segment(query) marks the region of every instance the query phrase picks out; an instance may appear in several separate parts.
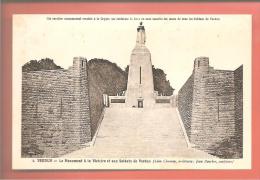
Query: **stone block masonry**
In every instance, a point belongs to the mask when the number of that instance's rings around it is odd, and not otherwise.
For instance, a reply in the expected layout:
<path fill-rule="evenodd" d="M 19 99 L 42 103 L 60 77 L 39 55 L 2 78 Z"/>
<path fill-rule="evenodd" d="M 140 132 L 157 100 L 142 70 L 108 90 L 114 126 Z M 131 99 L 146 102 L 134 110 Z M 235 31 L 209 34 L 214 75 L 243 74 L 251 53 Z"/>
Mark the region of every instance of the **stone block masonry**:
<path fill-rule="evenodd" d="M 87 66 L 87 61 L 83 58 L 73 58 L 73 66 L 66 70 L 61 69 L 57 70 L 34 71 L 30 72 L 23 72 L 22 77 L 22 157 L 57 157 L 85 146 L 87 142 L 91 141 L 91 124 L 90 113 L 89 90 Z"/>
<path fill-rule="evenodd" d="M 178 96 L 178 108 L 186 130 L 190 142 L 196 145 L 199 149 L 207 151 L 207 152 L 223 158 L 238 158 L 242 157 L 242 142 L 241 142 L 243 131 L 242 132 L 243 110 L 243 66 L 234 71 L 224 70 L 216 70 L 209 66 L 209 59 L 206 57 L 200 57 L 195 59 L 193 73 L 180 90 Z"/>
<path fill-rule="evenodd" d="M 238 157 L 242 157 L 243 155 L 243 137 L 240 135 L 243 134 L 243 66 L 241 66 L 234 71 L 234 75 L 235 89 L 236 89 L 235 94 L 235 132 L 235 136 L 237 137 L 237 141 Z"/>
<path fill-rule="evenodd" d="M 100 119 L 100 118 L 102 115 L 103 109 L 104 111 L 103 95 L 105 92 L 103 87 L 97 82 L 101 82 L 96 79 L 99 77 L 95 77 L 95 72 L 92 71 L 94 70 L 90 68 L 88 69 L 89 91 L 90 109 L 91 115 L 90 113 L 91 121 L 91 131 L 92 137 L 94 136 L 97 130 Z"/>
<path fill-rule="evenodd" d="M 184 85 L 180 90 L 179 93 L 178 93 L 181 98 L 178 101 L 178 108 L 180 112 L 180 115 L 183 121 L 184 126 L 188 137 L 190 138 L 191 130 L 191 121 L 192 113 L 193 89 L 194 77 L 192 74 L 188 79 Z"/>

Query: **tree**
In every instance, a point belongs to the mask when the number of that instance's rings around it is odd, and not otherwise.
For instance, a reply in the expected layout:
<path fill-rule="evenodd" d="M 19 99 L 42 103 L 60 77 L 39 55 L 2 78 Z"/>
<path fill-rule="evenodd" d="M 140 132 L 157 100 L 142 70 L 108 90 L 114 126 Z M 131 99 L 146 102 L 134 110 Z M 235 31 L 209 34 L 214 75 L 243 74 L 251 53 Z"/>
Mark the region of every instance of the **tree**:
<path fill-rule="evenodd" d="M 160 94 L 168 96 L 172 95 L 174 90 L 171 86 L 169 80 L 167 80 L 166 76 L 167 76 L 162 69 L 156 68 L 153 66 L 152 65 L 153 77 L 154 85 L 154 89 Z"/>
<path fill-rule="evenodd" d="M 36 60 L 32 60 L 28 62 L 22 66 L 22 71 L 25 72 L 33 71 L 48 70 L 62 69 L 61 67 L 56 65 L 53 60 L 49 58 L 44 58 L 46 59 L 42 59 L 38 61 Z"/>

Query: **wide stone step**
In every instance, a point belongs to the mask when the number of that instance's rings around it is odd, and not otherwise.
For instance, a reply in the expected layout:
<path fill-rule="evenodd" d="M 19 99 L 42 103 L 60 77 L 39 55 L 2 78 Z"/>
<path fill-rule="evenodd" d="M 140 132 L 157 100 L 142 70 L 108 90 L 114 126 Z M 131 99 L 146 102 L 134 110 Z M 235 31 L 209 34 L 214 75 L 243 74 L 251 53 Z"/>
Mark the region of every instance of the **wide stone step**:
<path fill-rule="evenodd" d="M 89 157 L 120 158 L 131 158 L 142 157 L 146 158 L 185 157 L 191 158 L 192 157 L 205 157 L 209 156 L 207 153 L 190 148 L 188 148 L 181 126 L 180 121 L 175 108 L 139 108 L 113 108 L 107 108 L 102 122 L 93 143 L 94 145 L 72 153 L 65 157 Z"/>

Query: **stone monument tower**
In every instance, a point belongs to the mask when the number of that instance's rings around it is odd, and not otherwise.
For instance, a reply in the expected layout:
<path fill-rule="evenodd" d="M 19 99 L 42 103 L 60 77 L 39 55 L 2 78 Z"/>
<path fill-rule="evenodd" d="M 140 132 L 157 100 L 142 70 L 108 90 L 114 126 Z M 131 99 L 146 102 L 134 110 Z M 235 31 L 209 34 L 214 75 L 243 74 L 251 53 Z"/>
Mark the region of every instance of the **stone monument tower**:
<path fill-rule="evenodd" d="M 132 51 L 128 75 L 128 79 L 126 95 L 126 106 L 129 107 L 140 107 L 138 108 L 147 107 L 151 107 L 155 103 L 153 78 L 151 58 L 151 54 L 147 47 L 145 46 L 146 38 L 145 29 L 141 22 L 137 29 L 137 35 L 135 48 Z"/>

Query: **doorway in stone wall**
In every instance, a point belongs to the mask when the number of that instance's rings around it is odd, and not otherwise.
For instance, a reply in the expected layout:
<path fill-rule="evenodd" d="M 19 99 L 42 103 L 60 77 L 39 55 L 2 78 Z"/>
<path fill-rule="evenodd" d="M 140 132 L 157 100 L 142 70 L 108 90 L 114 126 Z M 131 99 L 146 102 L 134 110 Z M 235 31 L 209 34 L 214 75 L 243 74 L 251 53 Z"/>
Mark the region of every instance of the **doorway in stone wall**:
<path fill-rule="evenodd" d="M 143 100 L 138 100 L 138 108 L 143 108 Z"/>

